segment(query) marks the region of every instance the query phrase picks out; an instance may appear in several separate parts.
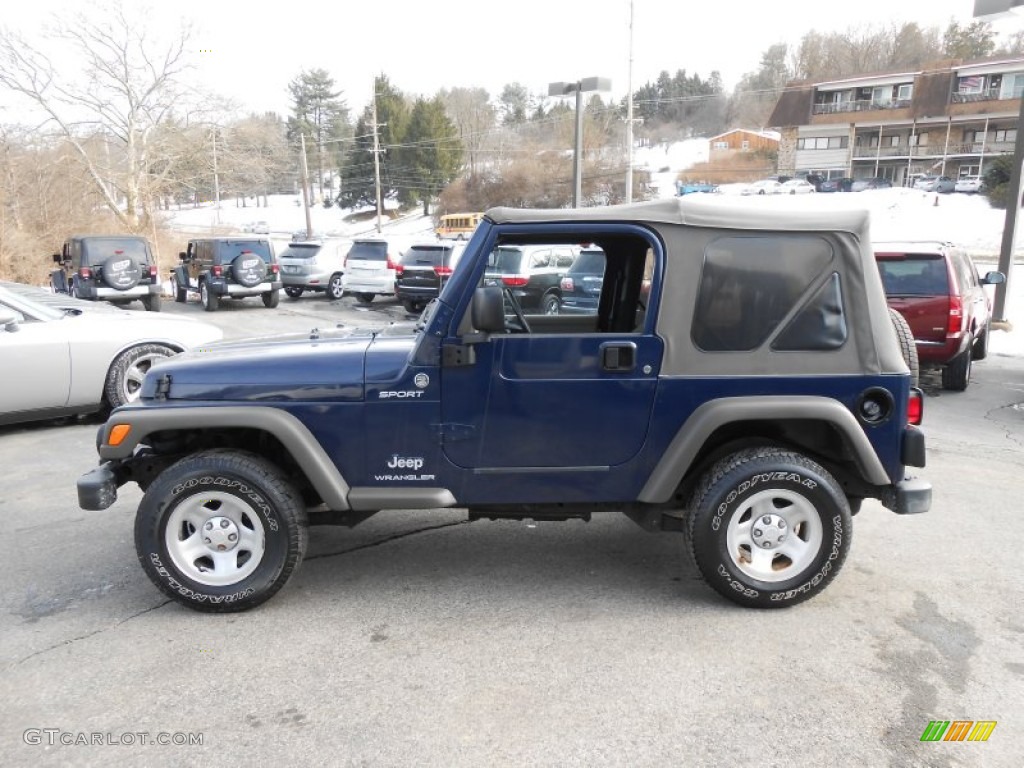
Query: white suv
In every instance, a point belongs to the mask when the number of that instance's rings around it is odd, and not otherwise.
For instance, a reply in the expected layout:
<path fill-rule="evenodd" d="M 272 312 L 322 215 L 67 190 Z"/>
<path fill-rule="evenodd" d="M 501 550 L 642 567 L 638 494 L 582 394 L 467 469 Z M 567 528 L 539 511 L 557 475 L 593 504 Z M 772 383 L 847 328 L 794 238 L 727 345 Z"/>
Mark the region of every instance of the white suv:
<path fill-rule="evenodd" d="M 362 239 L 354 241 L 345 260 L 345 270 L 342 280 L 343 291 L 355 295 L 360 302 L 369 304 L 378 295 L 394 296 L 395 292 L 395 282 L 399 260 L 392 252 L 388 242 L 380 239 Z"/>

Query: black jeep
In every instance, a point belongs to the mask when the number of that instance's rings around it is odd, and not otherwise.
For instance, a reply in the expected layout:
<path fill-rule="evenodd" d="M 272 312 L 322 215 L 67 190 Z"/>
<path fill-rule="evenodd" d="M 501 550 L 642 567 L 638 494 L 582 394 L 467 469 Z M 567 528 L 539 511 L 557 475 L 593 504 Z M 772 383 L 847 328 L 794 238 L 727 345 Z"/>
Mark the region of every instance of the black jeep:
<path fill-rule="evenodd" d="M 138 236 L 108 235 L 77 235 L 66 238 L 60 253 L 52 255 L 53 261 L 60 266 L 50 273 L 50 286 L 53 291 L 88 300 L 103 300 L 119 305 L 125 305 L 136 299 L 140 300 L 148 311 L 160 311 L 162 289 L 158 279 L 158 270 L 148 239 Z"/>

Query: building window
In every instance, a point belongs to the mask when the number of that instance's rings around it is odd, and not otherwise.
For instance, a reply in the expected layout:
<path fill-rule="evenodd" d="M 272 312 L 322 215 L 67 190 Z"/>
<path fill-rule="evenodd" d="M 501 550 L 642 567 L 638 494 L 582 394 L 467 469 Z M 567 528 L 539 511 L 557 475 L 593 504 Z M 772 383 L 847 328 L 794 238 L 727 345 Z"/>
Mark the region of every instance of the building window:
<path fill-rule="evenodd" d="M 746 150 L 750 148 L 750 144 L 749 140 L 743 140 L 741 146 L 742 150 Z"/>
<path fill-rule="evenodd" d="M 848 147 L 848 136 L 837 137 L 806 137 L 797 140 L 797 150 L 814 150 L 839 149 Z"/>
<path fill-rule="evenodd" d="M 963 94 L 974 94 L 982 92 L 984 84 L 984 77 L 979 75 L 963 77 L 958 78 L 957 92 Z"/>
<path fill-rule="evenodd" d="M 894 147 L 898 147 L 900 144 L 900 135 L 892 135 L 886 137 L 884 146 Z"/>
<path fill-rule="evenodd" d="M 728 149 L 728 141 L 715 141 L 713 147 L 716 149 Z"/>
<path fill-rule="evenodd" d="M 1006 129 L 1004 130 L 996 130 L 994 133 L 994 141 L 998 143 L 1007 142 L 1016 142 L 1017 130 L 1015 129 Z"/>
<path fill-rule="evenodd" d="M 907 101 L 912 99 L 913 93 L 913 84 L 902 84 L 898 86 L 897 93 L 897 99 L 901 101 Z"/>

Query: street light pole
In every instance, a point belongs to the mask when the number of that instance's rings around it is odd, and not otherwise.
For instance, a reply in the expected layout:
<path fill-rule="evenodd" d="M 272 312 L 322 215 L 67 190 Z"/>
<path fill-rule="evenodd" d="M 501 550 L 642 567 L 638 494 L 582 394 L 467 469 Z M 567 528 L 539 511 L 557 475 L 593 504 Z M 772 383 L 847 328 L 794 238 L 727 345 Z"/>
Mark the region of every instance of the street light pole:
<path fill-rule="evenodd" d="M 627 91 L 627 111 L 626 128 L 627 162 L 625 190 L 625 195 L 624 199 L 627 204 L 632 202 L 633 186 L 633 106 L 632 81 L 633 55 L 633 0 L 630 0 L 629 43 L 629 57 Z"/>
<path fill-rule="evenodd" d="M 1011 326 L 1005 314 L 1005 305 L 1011 279 L 1016 237 L 1016 224 L 1021 205 L 1021 188 L 1022 166 L 1024 162 L 1024 94 L 1019 94 L 1020 103 L 1009 191 L 1006 203 L 1006 213 L 1000 251 L 998 269 L 1005 277 L 1005 282 L 995 285 L 995 299 L 993 309 L 993 324 L 1010 331 Z M 973 16 L 985 22 L 1024 12 L 1024 0 L 975 0 Z"/>
<path fill-rule="evenodd" d="M 580 208 L 582 196 L 582 160 L 581 156 L 583 143 L 583 93 L 594 91 L 607 91 L 611 89 L 611 81 L 606 78 L 592 77 L 573 82 L 558 82 L 550 83 L 548 89 L 548 96 L 564 96 L 575 92 L 576 100 L 575 131 L 575 142 L 573 168 L 573 208 Z"/>

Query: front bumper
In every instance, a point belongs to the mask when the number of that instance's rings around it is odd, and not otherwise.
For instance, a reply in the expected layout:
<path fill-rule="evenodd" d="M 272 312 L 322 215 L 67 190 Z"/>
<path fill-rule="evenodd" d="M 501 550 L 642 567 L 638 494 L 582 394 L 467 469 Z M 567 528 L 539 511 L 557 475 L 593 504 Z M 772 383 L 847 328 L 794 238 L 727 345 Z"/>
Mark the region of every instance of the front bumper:
<path fill-rule="evenodd" d="M 80 477 L 77 482 L 77 489 L 79 505 L 83 510 L 96 511 L 106 509 L 117 501 L 117 489 L 122 484 L 116 471 L 114 462 L 107 461 Z"/>

